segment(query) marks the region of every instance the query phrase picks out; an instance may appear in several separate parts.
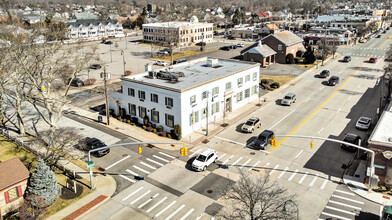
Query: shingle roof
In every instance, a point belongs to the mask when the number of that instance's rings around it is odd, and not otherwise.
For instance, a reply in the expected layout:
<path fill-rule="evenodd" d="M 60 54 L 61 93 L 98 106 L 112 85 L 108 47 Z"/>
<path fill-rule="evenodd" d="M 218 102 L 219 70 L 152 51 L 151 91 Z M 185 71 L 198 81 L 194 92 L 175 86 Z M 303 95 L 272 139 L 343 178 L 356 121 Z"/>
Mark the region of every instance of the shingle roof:
<path fill-rule="evenodd" d="M 260 54 L 264 57 L 268 57 L 272 55 L 277 54 L 273 49 L 268 46 L 264 44 L 261 46 L 257 46 L 253 48 L 246 52 L 244 53 L 255 53 Z"/>
<path fill-rule="evenodd" d="M 279 29 L 276 24 L 266 24 L 266 26 L 272 30 L 279 30 Z"/>
<path fill-rule="evenodd" d="M 274 36 L 278 39 L 283 43 L 289 46 L 300 43 L 304 42 L 303 41 L 303 39 L 299 37 L 295 34 L 289 31 L 282 31 L 284 32 L 279 32 L 274 34 L 273 36 Z"/>
<path fill-rule="evenodd" d="M 0 190 L 1 190 L 8 187 L 13 185 L 26 179 L 29 177 L 30 173 L 18 157 L 14 157 L 14 158 L 8 160 L 4 162 L 0 163 Z"/>
<path fill-rule="evenodd" d="M 89 19 L 85 19 L 83 20 L 78 20 L 74 22 L 69 22 L 67 23 L 69 27 L 70 26 L 77 27 L 81 25 L 88 26 L 91 24 L 93 24 L 95 26 L 99 25 L 101 22 L 104 25 L 106 25 L 110 23 L 115 24 L 119 21 L 115 20 L 101 20 Z"/>

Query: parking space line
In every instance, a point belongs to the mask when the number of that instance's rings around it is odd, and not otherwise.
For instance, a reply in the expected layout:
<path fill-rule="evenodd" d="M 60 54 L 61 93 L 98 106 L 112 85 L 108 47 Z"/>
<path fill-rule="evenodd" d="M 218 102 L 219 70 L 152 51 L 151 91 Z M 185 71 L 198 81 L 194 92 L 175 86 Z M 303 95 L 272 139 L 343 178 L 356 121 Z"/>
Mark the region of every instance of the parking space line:
<path fill-rule="evenodd" d="M 351 220 L 351 219 L 336 215 L 324 212 L 321 213 L 321 214 L 335 218 L 342 220 Z"/>
<path fill-rule="evenodd" d="M 162 164 L 149 158 L 146 158 L 146 160 L 147 160 L 158 165 L 163 166 L 165 165 L 163 164 Z"/>
<path fill-rule="evenodd" d="M 156 193 L 153 197 L 150 198 L 140 205 L 139 204 L 138 209 L 140 209 L 150 202 L 153 201 L 151 200 L 155 198 L 160 195 L 158 194 L 160 193 Z"/>
<path fill-rule="evenodd" d="M 182 205 L 178 208 L 178 209 L 165 219 L 165 220 L 169 220 L 180 211 L 185 207 L 185 204 L 184 204 Z"/>
<path fill-rule="evenodd" d="M 279 166 L 280 165 L 276 165 L 270 172 L 269 175 L 271 175 Z"/>
<path fill-rule="evenodd" d="M 309 99 L 305 100 L 305 102 L 307 102 L 312 98 L 307 98 Z"/>
<path fill-rule="evenodd" d="M 241 169 L 249 163 L 252 159 L 250 159 L 247 161 L 240 167 Z"/>
<path fill-rule="evenodd" d="M 321 187 L 320 188 L 320 189 L 324 189 L 328 181 L 328 179 L 324 180 L 324 181 Z"/>
<path fill-rule="evenodd" d="M 152 156 L 163 161 L 168 162 L 169 162 L 169 161 L 165 159 L 155 155 Z"/>
<path fill-rule="evenodd" d="M 324 207 L 327 209 L 329 209 L 343 213 L 351 215 L 355 215 L 354 216 L 357 214 L 349 211 L 344 210 L 329 206 Z"/>
<path fill-rule="evenodd" d="M 130 156 L 129 154 L 128 156 L 127 156 L 112 164 L 106 168 L 104 169 L 107 170 L 121 162 L 131 157 Z"/>
<path fill-rule="evenodd" d="M 321 87 L 320 90 L 323 90 L 324 88 L 325 87 Z"/>
<path fill-rule="evenodd" d="M 297 159 L 299 156 L 304 150 L 303 149 L 296 155 L 295 159 Z"/>
<path fill-rule="evenodd" d="M 270 130 L 277 125 L 286 118 L 292 114 L 295 110 L 296 109 L 293 110 L 284 117 L 281 119 L 271 127 L 267 130 Z"/>
<path fill-rule="evenodd" d="M 259 161 L 258 161 L 248 170 L 251 170 L 255 167 L 261 162 Z"/>
<path fill-rule="evenodd" d="M 136 181 L 129 178 L 121 174 L 119 176 L 131 182 L 135 183 Z"/>
<path fill-rule="evenodd" d="M 243 157 L 239 157 L 241 158 L 237 159 L 237 161 L 236 161 L 232 164 L 230 165 L 232 166 L 236 165 Z"/>
<path fill-rule="evenodd" d="M 223 165 L 227 163 L 230 159 L 234 157 L 234 155 L 231 156 L 225 160 L 222 164 Z"/>
<path fill-rule="evenodd" d="M 364 202 L 359 201 L 351 199 L 341 196 L 335 195 L 330 196 L 333 197 L 341 199 L 348 201 L 349 201 L 360 204 L 364 204 Z"/>
<path fill-rule="evenodd" d="M 143 194 L 136 199 L 130 203 L 131 205 L 135 203 L 145 196 L 151 192 L 151 190 L 149 190 Z"/>
<path fill-rule="evenodd" d="M 226 153 L 225 153 L 220 156 L 218 156 L 218 158 L 219 160 L 223 158 L 225 155 L 226 157 Z"/>
<path fill-rule="evenodd" d="M 152 169 L 156 170 L 157 168 L 150 165 L 144 162 L 140 162 L 140 164 L 142 164 Z"/>
<path fill-rule="evenodd" d="M 148 213 L 154 209 L 166 200 L 168 197 L 164 197 L 164 198 L 154 205 L 149 209 L 147 210 L 147 214 Z"/>
<path fill-rule="evenodd" d="M 128 169 L 126 169 L 126 171 L 134 175 L 135 176 L 140 176 L 140 175 Z"/>
<path fill-rule="evenodd" d="M 203 149 L 199 149 L 190 155 L 188 156 L 190 157 L 194 156 L 196 154 L 202 150 Z"/>
<path fill-rule="evenodd" d="M 318 175 L 317 173 L 309 185 L 309 187 L 313 186 L 316 181 L 316 180 L 318 176 Z"/>
<path fill-rule="evenodd" d="M 309 172 L 306 172 L 302 177 L 298 183 L 301 184 L 302 184 L 302 183 L 305 179 L 307 176 Z"/>
<path fill-rule="evenodd" d="M 162 152 L 158 152 L 158 153 L 166 156 L 170 158 L 175 159 L 175 157 L 168 154 Z"/>
<path fill-rule="evenodd" d="M 328 201 L 328 202 L 339 205 L 344 206 L 355 209 L 360 210 L 362 209 L 359 207 L 354 206 L 339 202 L 331 200 Z"/>
<path fill-rule="evenodd" d="M 150 172 L 143 169 L 135 165 L 133 167 L 147 174 L 150 174 Z"/>
<path fill-rule="evenodd" d="M 180 220 L 185 220 L 194 210 L 194 208 L 193 208 L 187 212 Z"/>
<path fill-rule="evenodd" d="M 163 209 L 158 213 L 154 216 L 157 217 L 158 217 L 164 212 L 176 203 L 176 201 L 174 201 L 171 203 Z"/>
<path fill-rule="evenodd" d="M 353 193 L 340 190 L 335 189 L 337 190 L 334 191 L 341 193 L 353 196 L 355 196 L 355 194 Z"/>
<path fill-rule="evenodd" d="M 294 177 L 298 171 L 298 169 L 296 169 L 289 178 L 288 181 L 291 181 Z"/>
<path fill-rule="evenodd" d="M 324 128 L 321 128 L 318 132 L 317 134 L 320 134 L 321 132 Z"/>
<path fill-rule="evenodd" d="M 279 178 L 281 178 L 285 173 L 288 169 L 290 167 L 286 167 L 283 171 L 278 177 Z"/>
<path fill-rule="evenodd" d="M 122 201 L 125 201 L 126 200 L 138 192 L 144 188 L 145 187 L 140 187 L 140 188 L 136 190 L 124 198 L 123 199 Z"/>

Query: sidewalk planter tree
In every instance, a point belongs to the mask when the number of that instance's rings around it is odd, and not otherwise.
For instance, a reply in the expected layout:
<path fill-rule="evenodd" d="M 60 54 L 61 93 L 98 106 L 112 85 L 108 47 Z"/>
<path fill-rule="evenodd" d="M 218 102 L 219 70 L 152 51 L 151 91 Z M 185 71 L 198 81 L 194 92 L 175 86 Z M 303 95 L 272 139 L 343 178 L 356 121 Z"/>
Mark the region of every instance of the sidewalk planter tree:
<path fill-rule="evenodd" d="M 181 129 L 180 125 L 176 125 L 175 124 L 174 129 L 171 130 L 171 132 L 173 139 L 175 139 L 180 140 L 181 138 L 181 133 L 182 135 L 181 130 Z"/>
<path fill-rule="evenodd" d="M 143 125 L 148 126 L 149 121 L 149 117 L 147 116 L 146 115 L 143 119 Z"/>

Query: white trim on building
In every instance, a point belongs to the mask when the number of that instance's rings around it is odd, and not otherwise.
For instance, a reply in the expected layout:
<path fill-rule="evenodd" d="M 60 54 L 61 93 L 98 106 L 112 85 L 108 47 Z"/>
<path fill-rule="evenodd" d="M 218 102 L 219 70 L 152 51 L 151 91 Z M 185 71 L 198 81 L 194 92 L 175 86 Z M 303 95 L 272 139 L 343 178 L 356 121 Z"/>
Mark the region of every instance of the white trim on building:
<path fill-rule="evenodd" d="M 120 37 L 124 36 L 123 28 L 121 23 L 116 20 L 103 21 L 89 20 L 90 21 L 78 20 L 80 21 L 72 22 L 68 23 L 68 30 L 69 28 L 68 37 L 71 39 L 96 39 L 110 37 Z"/>

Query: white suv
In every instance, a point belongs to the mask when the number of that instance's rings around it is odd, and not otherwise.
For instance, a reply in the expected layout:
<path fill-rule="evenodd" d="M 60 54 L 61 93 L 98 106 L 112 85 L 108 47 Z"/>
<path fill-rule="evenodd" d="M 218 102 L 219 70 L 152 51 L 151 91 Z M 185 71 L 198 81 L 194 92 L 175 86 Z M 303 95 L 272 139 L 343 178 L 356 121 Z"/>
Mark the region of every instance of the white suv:
<path fill-rule="evenodd" d="M 210 164 L 214 163 L 218 160 L 218 156 L 217 152 L 211 149 L 208 149 L 196 157 L 192 164 L 192 169 L 193 169 L 197 171 L 204 171 Z"/>

